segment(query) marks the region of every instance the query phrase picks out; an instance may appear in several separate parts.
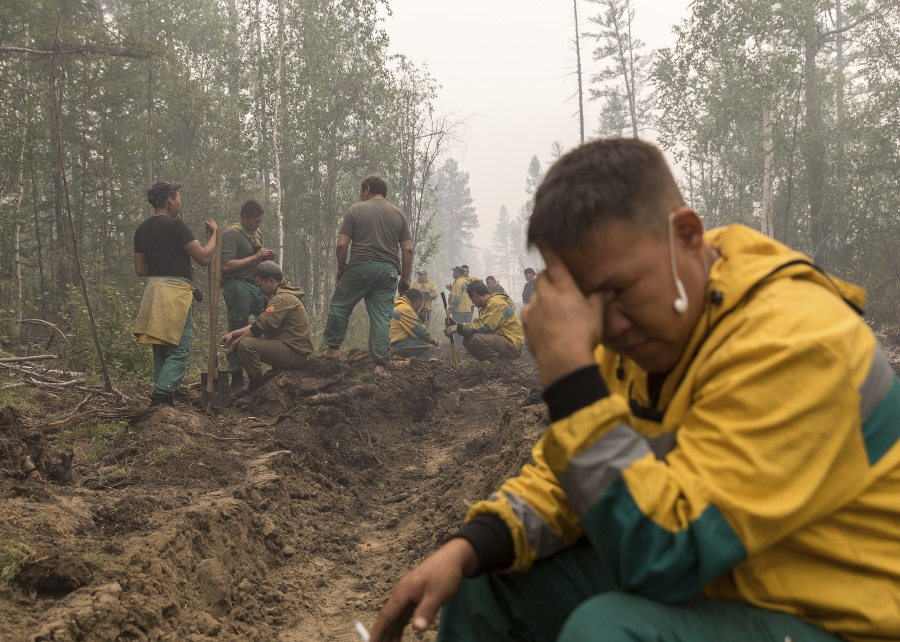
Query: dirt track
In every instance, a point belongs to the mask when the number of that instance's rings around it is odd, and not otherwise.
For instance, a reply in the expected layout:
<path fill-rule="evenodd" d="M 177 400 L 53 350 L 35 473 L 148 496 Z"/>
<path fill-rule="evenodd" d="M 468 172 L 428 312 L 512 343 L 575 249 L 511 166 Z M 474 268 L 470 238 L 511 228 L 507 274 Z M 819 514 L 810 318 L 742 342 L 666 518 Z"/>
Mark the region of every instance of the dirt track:
<path fill-rule="evenodd" d="M 529 459 L 530 449 L 547 422 L 532 361 L 525 359 L 503 366 L 468 363 L 461 378 L 445 361 L 396 361 L 388 381 L 374 382 L 365 362 L 312 362 L 305 373 L 283 373 L 268 383 L 259 401 L 246 414 L 229 410 L 210 418 L 182 400 L 176 408 L 156 408 L 118 436 L 99 458 L 55 452 L 39 428 L 41 417 L 19 415 L 11 408 L 0 413 L 0 490 L 4 498 L 0 538 L 26 543 L 34 553 L 10 585 L 0 581 L 0 637 L 3 641 L 226 640 L 358 640 L 351 623 L 356 618 L 371 626 L 394 581 L 456 529 L 470 504 L 482 498 Z"/>

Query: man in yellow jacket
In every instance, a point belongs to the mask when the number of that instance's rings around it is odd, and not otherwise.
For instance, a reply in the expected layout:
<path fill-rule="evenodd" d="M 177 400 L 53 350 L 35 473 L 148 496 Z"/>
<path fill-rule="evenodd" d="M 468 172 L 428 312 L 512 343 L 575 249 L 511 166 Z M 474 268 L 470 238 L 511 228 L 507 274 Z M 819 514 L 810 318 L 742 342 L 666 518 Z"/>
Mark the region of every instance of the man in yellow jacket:
<path fill-rule="evenodd" d="M 399 356 L 410 357 L 421 357 L 429 347 L 439 345 L 439 341 L 432 337 L 427 328 L 422 322 L 419 313 L 424 303 L 424 297 L 420 291 L 411 288 L 395 301 L 390 326 L 391 347 L 392 351 L 398 351 Z"/>
<path fill-rule="evenodd" d="M 249 380 L 248 391 L 253 391 L 263 384 L 263 364 L 269 364 L 273 369 L 290 370 L 302 368 L 313 349 L 311 331 L 307 313 L 300 299 L 304 290 L 286 285 L 280 266 L 275 262 L 268 260 L 260 263 L 253 271 L 255 283 L 267 298 L 263 311 L 252 323 L 242 328 L 231 331 L 222 337 L 221 342 L 228 346 L 228 354 L 238 351 Z"/>
<path fill-rule="evenodd" d="M 456 333 L 463 337 L 463 346 L 476 360 L 493 361 L 499 358 L 516 359 L 521 356 L 524 345 L 524 332 L 511 301 L 506 294 L 491 294 L 485 284 L 480 281 L 474 281 L 468 285 L 468 292 L 474 304 L 481 312 L 478 318 L 472 323 L 462 323 L 447 327 L 444 334 L 449 337 Z"/>
<path fill-rule="evenodd" d="M 444 602 L 439 640 L 751 641 L 884 642 L 900 638 L 900 383 L 868 326 L 858 317 L 865 293 L 821 272 L 804 256 L 739 224 L 704 234 L 699 215 L 685 204 L 659 149 L 633 138 L 594 141 L 565 155 L 552 167 L 537 192 L 527 240 L 540 249 L 547 266 L 523 315 L 552 421 L 520 475 L 505 482 L 491 498 L 473 506 L 461 531 L 399 583 L 374 628 L 372 642 L 396 641 L 410 617 L 418 630 L 426 627 Z"/>
<path fill-rule="evenodd" d="M 464 274 L 464 270 L 461 266 L 457 266 L 452 269 L 453 282 L 450 286 L 449 310 L 454 321 L 458 323 L 471 323 L 472 319 L 472 302 L 467 293 L 470 281 Z"/>
<path fill-rule="evenodd" d="M 438 297 L 438 292 L 436 284 L 428 278 L 428 272 L 420 269 L 417 273 L 417 279 L 411 283 L 410 288 L 418 290 L 423 295 L 423 305 L 419 312 L 419 316 L 426 328 L 430 327 L 431 313 L 433 307 L 433 303 Z"/>

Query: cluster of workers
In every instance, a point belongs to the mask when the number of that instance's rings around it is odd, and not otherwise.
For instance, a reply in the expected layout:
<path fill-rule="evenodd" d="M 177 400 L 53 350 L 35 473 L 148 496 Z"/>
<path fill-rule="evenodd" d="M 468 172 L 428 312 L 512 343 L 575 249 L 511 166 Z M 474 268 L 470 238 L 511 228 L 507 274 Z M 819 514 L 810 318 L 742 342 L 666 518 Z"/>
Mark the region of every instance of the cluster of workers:
<path fill-rule="evenodd" d="M 430 315 L 438 290 L 423 270 L 412 285 L 409 279 L 413 250 L 408 223 L 402 211 L 386 199 L 387 185 L 379 176 L 369 176 L 362 181 L 359 201 L 350 207 L 340 228 L 336 246 L 337 280 L 323 337 L 327 346 L 323 358 L 339 358 L 352 310 L 364 300 L 369 318 L 369 348 L 376 374 L 384 375 L 392 351 L 407 357 L 421 357 L 428 348 L 440 344 L 429 332 Z M 222 236 L 221 258 L 228 331 L 221 339 L 229 359 L 231 389 L 251 392 L 262 386 L 264 365 L 280 370 L 300 369 L 314 350 L 308 315 L 302 302 L 303 289 L 291 285 L 274 259 L 277 252 L 265 247 L 260 230 L 265 211 L 257 201 L 249 200 L 241 208 L 239 221 L 228 226 Z M 191 348 L 192 300 L 203 297 L 192 283 L 192 260 L 206 266 L 216 253 L 217 226 L 214 220 L 206 220 L 207 244 L 202 247 L 181 218 L 181 184 L 161 182 L 148 189 L 147 200 L 154 209 L 153 215 L 138 226 L 134 239 L 134 263 L 138 276 L 148 277 L 134 331 L 138 341 L 154 346 L 154 387 L 150 404 L 172 404 L 174 391 L 184 375 Z M 454 283 L 450 285 L 452 314 L 447 317 L 445 336 L 460 335 L 467 350 L 479 360 L 514 359 L 522 355 L 524 333 L 514 305 L 493 276 L 485 282 L 468 275 L 468 266 L 454 268 Z M 530 284 L 535 276 L 531 267 L 525 273 Z M 472 305 L 482 312 L 472 319 Z"/>
<path fill-rule="evenodd" d="M 486 499 L 472 505 L 459 531 L 398 582 L 374 625 L 370 642 L 399 642 L 408 623 L 418 632 L 428 628 L 442 608 L 437 639 L 443 642 L 545 641 L 572 642 L 887 642 L 900 637 L 900 383 L 862 314 L 866 292 L 821 270 L 807 257 L 741 224 L 705 231 L 699 213 L 687 206 L 660 149 L 636 139 L 617 138 L 592 141 L 560 157 L 538 188 L 528 230 L 528 245 L 539 248 L 546 265 L 521 313 L 551 419 L 528 464 Z M 466 289 L 484 316 L 505 315 L 505 299 L 474 281 Z M 185 236 L 184 250 L 200 261 L 205 254 Z M 467 320 L 455 319 L 456 332 L 469 333 Z M 332 328 L 331 347 L 337 349 L 341 336 Z"/>

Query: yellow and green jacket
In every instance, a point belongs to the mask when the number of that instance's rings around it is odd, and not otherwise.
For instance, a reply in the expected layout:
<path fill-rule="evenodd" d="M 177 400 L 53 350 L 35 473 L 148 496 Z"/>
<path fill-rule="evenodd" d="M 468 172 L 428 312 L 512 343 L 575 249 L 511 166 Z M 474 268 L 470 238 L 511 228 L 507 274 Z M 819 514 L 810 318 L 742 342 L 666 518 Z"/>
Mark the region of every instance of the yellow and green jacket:
<path fill-rule="evenodd" d="M 438 298 L 438 292 L 436 284 L 433 281 L 429 280 L 424 283 L 415 280 L 410 285 L 410 287 L 421 291 L 425 300 L 423 309 L 427 311 L 432 311 L 433 301 Z"/>
<path fill-rule="evenodd" d="M 679 363 L 662 378 L 650 376 L 631 361 L 598 348 L 597 365 L 570 374 L 544 392 L 554 421 L 534 449 L 533 462 L 489 499 L 473 506 L 466 520 L 500 519 L 509 531 L 509 570 L 521 570 L 585 537 L 611 567 L 621 589 L 667 603 L 698 596 L 742 602 L 795 615 L 851 642 L 900 640 L 900 384 L 868 326 L 858 316 L 865 292 L 822 273 L 805 257 L 741 225 L 709 231 L 706 241 L 722 255 L 711 267 L 702 316 Z"/>
<path fill-rule="evenodd" d="M 282 284 L 278 286 L 274 294 L 267 299 L 264 310 L 254 321 L 249 328 L 253 337 L 263 336 L 267 339 L 283 341 L 299 353 L 309 355 L 313 350 L 312 335 L 307 313 L 300 299 L 304 293 L 303 289 Z"/>
<path fill-rule="evenodd" d="M 434 340 L 405 296 L 401 296 L 395 301 L 390 324 L 390 339 L 392 344 L 402 340 L 414 338 L 423 340 L 430 343 Z"/>
<path fill-rule="evenodd" d="M 470 312 L 472 307 L 472 303 L 467 293 L 467 289 L 471 279 L 464 277 L 460 277 L 455 279 L 451 287 L 449 306 L 450 312 Z"/>
<path fill-rule="evenodd" d="M 489 296 L 478 318 L 471 324 L 458 324 L 456 332 L 465 338 L 478 333 L 490 333 L 501 337 L 506 341 L 517 351 L 521 353 L 524 346 L 524 331 L 515 311 L 515 308 L 510 298 L 504 294 L 494 294 Z"/>

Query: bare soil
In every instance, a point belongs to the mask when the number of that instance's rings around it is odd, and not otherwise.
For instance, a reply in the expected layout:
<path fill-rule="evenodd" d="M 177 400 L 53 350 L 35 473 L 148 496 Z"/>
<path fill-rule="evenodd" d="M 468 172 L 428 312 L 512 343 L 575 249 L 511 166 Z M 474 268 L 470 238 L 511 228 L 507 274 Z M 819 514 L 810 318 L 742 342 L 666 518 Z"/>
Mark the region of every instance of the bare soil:
<path fill-rule="evenodd" d="M 0 579 L 0 641 L 71 642 L 239 640 L 293 642 L 312 640 L 355 641 L 354 618 L 370 626 L 397 579 L 454 533 L 470 505 L 486 496 L 530 459 L 530 448 L 548 424 L 533 360 L 528 356 L 506 365 L 466 362 L 459 376 L 446 359 L 393 361 L 390 378 L 376 381 L 366 359 L 312 360 L 304 371 L 282 373 L 270 379 L 246 411 L 228 409 L 209 417 L 184 398 L 174 407 L 154 408 L 104 442 L 102 435 L 86 436 L 67 450 L 47 425 L 54 416 L 70 414 L 77 400 L 40 392 L 28 411 L 0 408 L 0 572 L 17 558 L 21 567 L 10 583 Z M 885 341 L 889 361 L 900 372 L 900 330 Z M 407 634 L 407 639 L 435 640 L 433 630 L 423 635 Z"/>
<path fill-rule="evenodd" d="M 266 384 L 246 411 L 228 409 L 209 417 L 188 400 L 151 410 L 101 447 L 58 449 L 40 425 L 75 405 L 55 396 L 27 414 L 10 407 L 0 410 L 0 568 L 10 541 L 27 545 L 20 569 L 11 582 L 0 581 L 0 641 L 109 642 L 120 640 L 249 640 L 253 641 L 358 640 L 351 623 L 356 618 L 370 626 L 397 579 L 456 530 L 470 505 L 486 496 L 529 459 L 530 449 L 547 424 L 533 361 L 527 356 L 510 364 L 467 363 L 459 376 L 445 360 L 394 360 L 390 378 L 376 381 L 366 360 L 313 360 L 304 371 L 279 373 Z M 408 639 L 435 639 L 430 633 Z"/>

